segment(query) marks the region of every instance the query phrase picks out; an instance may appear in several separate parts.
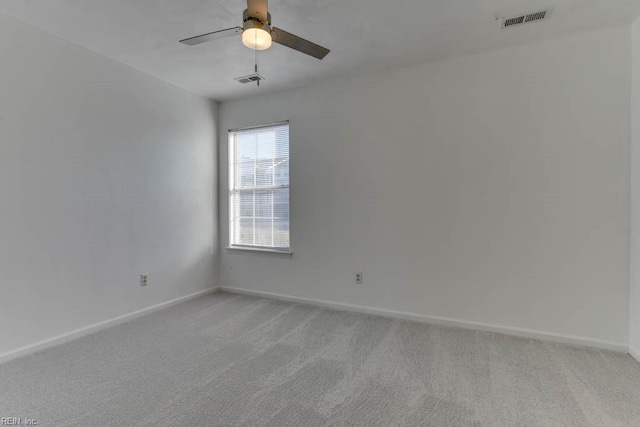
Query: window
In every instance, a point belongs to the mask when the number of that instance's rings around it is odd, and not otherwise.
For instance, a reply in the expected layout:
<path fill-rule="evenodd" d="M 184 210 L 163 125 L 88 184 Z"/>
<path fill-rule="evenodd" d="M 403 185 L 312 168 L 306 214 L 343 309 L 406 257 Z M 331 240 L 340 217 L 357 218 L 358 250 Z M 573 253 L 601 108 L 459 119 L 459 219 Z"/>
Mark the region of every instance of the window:
<path fill-rule="evenodd" d="M 289 123 L 285 122 L 272 125 L 247 129 L 229 131 L 230 189 L 230 243 L 231 247 L 260 248 L 270 250 L 288 252 L 290 247 L 289 200 Z"/>

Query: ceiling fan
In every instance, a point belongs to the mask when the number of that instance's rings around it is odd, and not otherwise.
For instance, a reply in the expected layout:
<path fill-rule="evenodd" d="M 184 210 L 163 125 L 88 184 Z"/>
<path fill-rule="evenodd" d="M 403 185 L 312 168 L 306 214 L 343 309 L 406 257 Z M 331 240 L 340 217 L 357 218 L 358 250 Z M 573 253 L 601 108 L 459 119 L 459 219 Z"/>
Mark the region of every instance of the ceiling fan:
<path fill-rule="evenodd" d="M 189 38 L 180 41 L 180 43 L 192 46 L 207 42 L 221 38 L 242 33 L 242 41 L 245 46 L 255 50 L 263 50 L 267 49 L 272 45 L 272 41 L 319 59 L 323 59 L 330 51 L 330 50 L 285 31 L 271 26 L 271 16 L 268 10 L 268 0 L 247 0 L 247 8 L 243 13 L 243 26 L 234 27 Z"/>

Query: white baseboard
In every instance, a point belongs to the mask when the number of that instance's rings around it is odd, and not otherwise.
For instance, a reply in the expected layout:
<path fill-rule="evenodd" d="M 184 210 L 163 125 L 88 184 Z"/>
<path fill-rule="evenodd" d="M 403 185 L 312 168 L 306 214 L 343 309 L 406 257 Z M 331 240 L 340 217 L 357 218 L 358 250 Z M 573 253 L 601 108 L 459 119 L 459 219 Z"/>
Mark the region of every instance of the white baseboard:
<path fill-rule="evenodd" d="M 86 336 L 115 325 L 123 323 L 153 312 L 193 299 L 219 291 L 221 288 L 215 287 L 197 292 L 152 306 L 123 315 L 57 336 L 26 346 L 7 352 L 0 355 L 0 364 L 24 356 L 55 346 Z"/>
<path fill-rule="evenodd" d="M 223 287 L 219 289 L 225 292 L 264 297 L 274 299 L 325 307 L 339 310 L 356 312 L 438 325 L 505 334 L 518 337 L 542 340 L 584 347 L 589 347 L 618 352 L 626 353 L 630 350 L 627 344 L 593 339 L 589 338 L 512 327 L 495 325 L 426 315 L 382 309 L 336 302 L 298 297 L 232 287 Z"/>
<path fill-rule="evenodd" d="M 640 362 L 640 350 L 637 350 L 630 347 L 628 351 L 629 355 L 635 359 L 636 361 Z"/>

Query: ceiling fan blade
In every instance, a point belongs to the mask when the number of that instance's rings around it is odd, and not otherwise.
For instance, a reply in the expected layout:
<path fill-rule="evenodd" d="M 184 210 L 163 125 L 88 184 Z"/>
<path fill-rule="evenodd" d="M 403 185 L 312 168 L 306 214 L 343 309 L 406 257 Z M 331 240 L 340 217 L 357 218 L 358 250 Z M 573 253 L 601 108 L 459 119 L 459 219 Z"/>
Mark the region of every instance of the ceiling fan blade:
<path fill-rule="evenodd" d="M 247 7 L 249 15 L 257 18 L 264 22 L 268 22 L 268 0 L 247 0 Z"/>
<path fill-rule="evenodd" d="M 274 27 L 271 33 L 273 41 L 298 51 L 314 57 L 318 59 L 323 59 L 330 51 L 330 50 L 311 42 L 285 31 Z"/>
<path fill-rule="evenodd" d="M 242 27 L 234 27 L 227 29 L 213 32 L 189 38 L 181 40 L 179 42 L 190 46 L 196 45 L 207 42 L 217 39 L 238 34 L 242 33 Z"/>

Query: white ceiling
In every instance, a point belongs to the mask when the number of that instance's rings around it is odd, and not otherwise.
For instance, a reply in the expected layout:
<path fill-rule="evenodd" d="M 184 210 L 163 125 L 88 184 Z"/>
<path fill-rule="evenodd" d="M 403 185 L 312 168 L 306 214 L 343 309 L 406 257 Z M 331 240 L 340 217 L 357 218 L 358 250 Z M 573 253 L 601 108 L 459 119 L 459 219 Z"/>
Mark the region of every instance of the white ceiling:
<path fill-rule="evenodd" d="M 239 37 L 218 40 L 192 47 L 179 44 L 178 40 L 203 33 L 240 25 L 242 12 L 246 5 L 245 0 L 0 0 L 0 10 L 16 18 L 131 66 L 213 99 L 223 100 L 308 84 L 319 79 L 377 69 L 423 62 L 456 55 L 472 53 L 554 37 L 586 29 L 612 26 L 632 21 L 640 12 L 640 0 L 315 0 L 271 0 L 269 4 L 273 25 L 331 49 L 331 53 L 321 61 L 276 44 L 260 55 L 261 74 L 267 79 L 258 89 L 254 84 L 241 85 L 233 78 L 253 72 L 254 53 L 242 45 Z M 550 20 L 501 31 L 494 16 L 533 12 L 553 6 Z"/>

